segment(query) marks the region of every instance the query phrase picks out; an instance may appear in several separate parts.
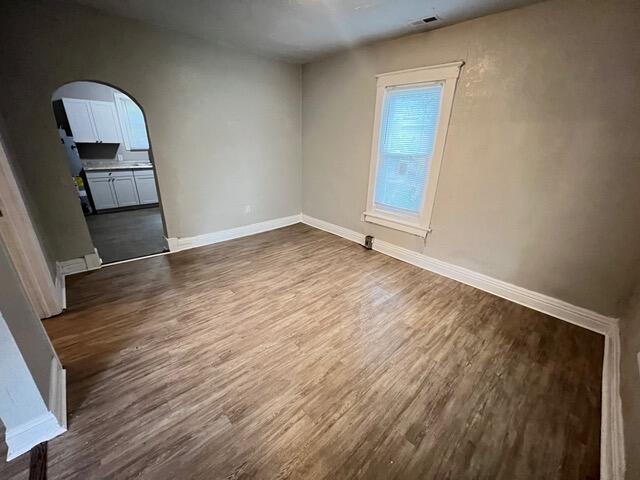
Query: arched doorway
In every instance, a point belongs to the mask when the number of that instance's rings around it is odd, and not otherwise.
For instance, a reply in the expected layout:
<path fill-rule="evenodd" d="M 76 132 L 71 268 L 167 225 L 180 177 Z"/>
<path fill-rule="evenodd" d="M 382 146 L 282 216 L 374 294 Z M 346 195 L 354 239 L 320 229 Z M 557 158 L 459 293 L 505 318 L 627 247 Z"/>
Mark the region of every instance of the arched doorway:
<path fill-rule="evenodd" d="M 51 95 L 56 124 L 91 237 L 104 264 L 142 257 L 167 251 L 166 234 L 157 182 L 157 177 L 144 113 L 141 106 L 124 91 L 102 83 L 93 81 L 76 81 L 61 86 Z"/>

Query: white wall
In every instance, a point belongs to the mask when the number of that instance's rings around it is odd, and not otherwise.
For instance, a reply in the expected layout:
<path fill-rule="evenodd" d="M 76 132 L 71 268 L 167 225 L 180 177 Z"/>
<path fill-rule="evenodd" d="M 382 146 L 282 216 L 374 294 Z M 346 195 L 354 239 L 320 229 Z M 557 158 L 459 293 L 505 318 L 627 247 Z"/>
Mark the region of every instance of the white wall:
<path fill-rule="evenodd" d="M 0 419 L 7 430 L 19 427 L 33 419 L 46 409 L 46 404 L 26 364 L 18 346 L 0 311 L 0 313 L 0 361 L 0 402 Z"/>
<path fill-rule="evenodd" d="M 0 68 L 0 113 L 6 124 L 5 137 L 29 206 L 51 261 L 76 258 L 93 251 L 84 219 L 74 191 L 53 119 L 51 96 L 57 88 L 72 81 L 97 80 L 121 88 L 137 100 L 145 111 L 167 229 L 169 237 L 189 237 L 299 213 L 301 208 L 301 106 L 299 66 L 272 61 L 217 46 L 134 21 L 106 15 L 70 2 L 24 0 L 4 5 L 0 21 L 0 63 L 11 68 Z"/>
<path fill-rule="evenodd" d="M 0 311 L 17 344 L 21 346 L 22 354 L 27 366 L 33 377 L 43 399 L 47 403 L 49 392 L 49 381 L 51 361 L 55 354 L 40 320 L 34 312 L 23 291 L 18 277 L 4 245 L 0 242 Z"/>
<path fill-rule="evenodd" d="M 553 0 L 425 33 L 357 48 L 303 66 L 303 213 L 550 296 L 609 315 L 620 316 L 640 266 L 640 187 L 640 147 L 638 99 L 640 95 L 640 2 L 627 0 L 614 1 Z M 456 92 L 432 219 L 433 232 L 427 240 L 360 221 L 366 202 L 377 73 L 465 60 Z"/>
<path fill-rule="evenodd" d="M 52 362 L 60 369 L 59 362 L 41 322 L 30 306 L 20 286 L 19 280 L 4 245 L 0 241 L 0 419 L 5 426 L 10 458 L 22 453 L 33 446 L 64 431 L 63 420 L 59 421 L 49 411 L 55 399 L 50 398 L 52 378 L 51 374 Z"/>

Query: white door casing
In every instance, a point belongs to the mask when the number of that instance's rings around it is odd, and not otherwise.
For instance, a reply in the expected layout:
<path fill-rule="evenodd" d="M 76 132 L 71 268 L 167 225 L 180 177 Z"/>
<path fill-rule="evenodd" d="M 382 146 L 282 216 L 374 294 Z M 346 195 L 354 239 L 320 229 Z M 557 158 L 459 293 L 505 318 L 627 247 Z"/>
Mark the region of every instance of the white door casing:
<path fill-rule="evenodd" d="M 0 136 L 0 236 L 7 249 L 28 299 L 37 315 L 41 318 L 46 318 L 60 313 L 63 308 L 63 300 L 59 295 L 42 249 L 7 157 L 3 140 Z"/>

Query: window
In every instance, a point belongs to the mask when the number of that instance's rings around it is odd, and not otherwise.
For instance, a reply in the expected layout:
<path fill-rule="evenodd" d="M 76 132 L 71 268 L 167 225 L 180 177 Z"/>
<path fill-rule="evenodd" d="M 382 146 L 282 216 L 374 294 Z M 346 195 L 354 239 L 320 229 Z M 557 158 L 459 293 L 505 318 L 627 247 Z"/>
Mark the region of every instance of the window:
<path fill-rule="evenodd" d="M 137 104 L 127 96 L 121 93 L 114 93 L 115 102 L 126 150 L 148 150 L 149 146 L 145 122 L 143 112 Z"/>
<path fill-rule="evenodd" d="M 365 221 L 423 236 L 428 233 L 437 182 L 456 83 L 462 62 L 384 74 L 377 76 L 377 91 L 367 208 L 364 214 Z"/>

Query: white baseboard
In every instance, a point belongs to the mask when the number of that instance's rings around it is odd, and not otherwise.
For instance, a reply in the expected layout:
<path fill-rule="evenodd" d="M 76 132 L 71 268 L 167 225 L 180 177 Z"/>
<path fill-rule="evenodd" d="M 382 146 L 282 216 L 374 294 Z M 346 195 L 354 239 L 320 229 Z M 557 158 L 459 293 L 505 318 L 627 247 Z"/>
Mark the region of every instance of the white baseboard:
<path fill-rule="evenodd" d="M 279 218 L 262 222 L 195 236 L 191 237 L 184 237 L 176 238 L 177 237 L 166 238 L 171 252 L 180 251 L 201 246 L 209 245 L 225 241 L 252 235 L 299 223 L 301 216 L 299 214 L 291 216 Z"/>
<path fill-rule="evenodd" d="M 62 368 L 62 367 L 57 356 L 54 356 L 51 361 L 48 407 L 50 412 L 55 416 L 59 424 L 64 428 L 65 432 L 67 428 L 67 414 L 66 391 L 66 370 Z"/>
<path fill-rule="evenodd" d="M 620 359 L 621 351 L 619 331 L 617 326 L 605 334 L 605 347 L 603 365 L 602 390 L 601 435 L 601 480 L 624 480 L 626 464 L 625 457 L 623 422 L 620 389 Z"/>
<path fill-rule="evenodd" d="M 373 249 L 392 257 L 471 286 L 530 308 L 605 335 L 611 328 L 617 327 L 618 320 L 537 292 L 499 280 L 489 276 L 446 262 L 428 256 L 375 238 L 373 244 Z"/>
<path fill-rule="evenodd" d="M 67 306 L 66 299 L 66 293 L 65 274 L 63 273 L 63 269 L 60 262 L 56 262 L 56 275 L 55 286 L 57 294 L 59 304 L 61 309 L 65 310 Z"/>
<path fill-rule="evenodd" d="M 69 275 L 86 271 L 87 267 L 84 258 L 77 258 L 64 261 L 57 262 L 57 266 L 62 275 Z"/>
<path fill-rule="evenodd" d="M 59 363 L 57 357 L 52 357 L 51 368 L 48 411 L 24 424 L 7 430 L 5 434 L 8 448 L 7 462 L 27 452 L 40 443 L 47 441 L 67 431 L 66 408 L 66 373 Z"/>
<path fill-rule="evenodd" d="M 65 276 L 101 268 L 102 264 L 102 260 L 99 256 L 97 249 L 94 248 L 94 253 L 88 254 L 83 257 L 62 261 L 56 262 L 56 277 L 55 286 L 57 293 L 59 304 L 62 310 L 66 309 L 67 305 L 66 300 L 66 295 Z"/>
<path fill-rule="evenodd" d="M 365 235 L 343 227 L 303 214 L 302 213 L 300 221 L 303 223 L 339 236 L 360 244 L 364 244 Z"/>
<path fill-rule="evenodd" d="M 10 429 L 5 432 L 6 442 L 8 447 L 7 456 L 7 462 L 27 452 L 40 443 L 45 442 L 67 431 L 67 379 L 66 372 L 55 355 L 51 360 L 51 371 L 49 379 L 49 400 L 48 411 L 21 425 Z"/>
<path fill-rule="evenodd" d="M 96 248 L 93 253 L 85 255 L 83 257 L 57 262 L 57 268 L 62 275 L 70 275 L 90 270 L 94 270 L 100 268 L 102 264 L 102 260 L 100 258 Z"/>
<path fill-rule="evenodd" d="M 601 480 L 623 480 L 625 468 L 621 402 L 619 391 L 619 377 L 620 343 L 618 329 L 618 320 L 537 292 L 526 289 L 447 262 L 374 238 L 373 249 L 381 253 L 479 289 L 557 318 L 596 332 L 605 336 L 605 352 L 603 365 L 601 439 Z M 363 245 L 365 235 L 337 225 L 302 214 L 301 221 L 306 224 Z"/>
<path fill-rule="evenodd" d="M 379 252 L 410 264 L 458 281 L 533 309 L 602 334 L 607 334 L 611 328 L 617 328 L 618 320 L 537 292 L 526 289 L 450 263 L 374 238 L 373 249 Z M 303 214 L 301 221 L 306 224 L 337 235 L 360 244 L 364 243 L 365 235 Z"/>
<path fill-rule="evenodd" d="M 178 238 L 176 237 L 165 237 L 166 242 L 170 252 L 174 252 L 179 251 Z"/>
<path fill-rule="evenodd" d="M 8 447 L 7 462 L 25 453 L 29 452 L 32 448 L 40 443 L 50 440 L 66 431 L 66 429 L 59 424 L 55 416 L 51 412 L 47 412 L 42 415 L 23 425 L 18 428 L 14 428 L 6 431 L 6 442 Z"/>
<path fill-rule="evenodd" d="M 86 270 L 93 270 L 101 268 L 102 264 L 102 260 L 99 255 L 97 248 L 94 247 L 94 252 L 90 254 L 85 255 L 84 258 L 86 266 Z"/>

